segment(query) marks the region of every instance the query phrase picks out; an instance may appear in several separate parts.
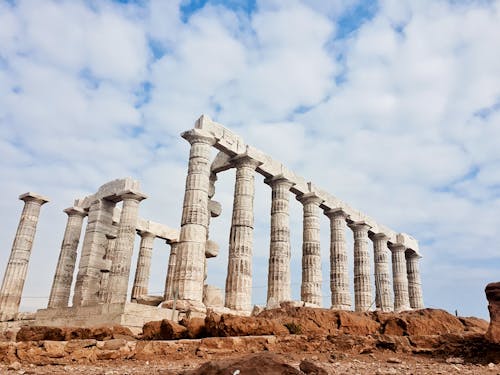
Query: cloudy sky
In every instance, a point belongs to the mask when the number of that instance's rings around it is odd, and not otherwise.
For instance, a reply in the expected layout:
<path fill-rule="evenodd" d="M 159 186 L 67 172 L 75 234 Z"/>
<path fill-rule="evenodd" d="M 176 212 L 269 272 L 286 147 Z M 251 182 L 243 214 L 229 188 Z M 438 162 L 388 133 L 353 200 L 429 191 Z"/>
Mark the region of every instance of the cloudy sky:
<path fill-rule="evenodd" d="M 286 164 L 294 171 L 399 232 L 407 232 L 418 239 L 424 256 L 421 263 L 425 305 L 487 318 L 484 286 L 500 279 L 500 114 L 500 1 L 459 0 L 447 1 L 272 0 L 64 1 L 0 1 L 0 269 L 6 264 L 22 207 L 16 196 L 29 190 L 51 197 L 51 202 L 43 206 L 22 303 L 23 310 L 45 307 L 67 218 L 62 210 L 71 205 L 74 198 L 91 194 L 110 179 L 129 176 L 139 179 L 149 198 L 140 205 L 140 216 L 174 227 L 179 227 L 189 144 L 178 135 L 191 127 L 203 112 L 243 136 L 246 141 Z M 255 200 L 254 303 L 265 303 L 269 229 L 270 189 L 257 175 Z M 224 288 L 234 171 L 226 171 L 219 178 L 216 197 L 223 205 L 222 217 L 213 220 L 212 236 L 221 246 L 219 257 L 209 261 L 209 283 Z M 291 207 L 293 296 L 300 298 L 301 204 L 292 198 Z M 158 239 L 155 243 L 150 292 L 160 294 L 163 290 L 169 247 Z M 322 218 L 324 304 L 328 307 L 328 219 Z"/>

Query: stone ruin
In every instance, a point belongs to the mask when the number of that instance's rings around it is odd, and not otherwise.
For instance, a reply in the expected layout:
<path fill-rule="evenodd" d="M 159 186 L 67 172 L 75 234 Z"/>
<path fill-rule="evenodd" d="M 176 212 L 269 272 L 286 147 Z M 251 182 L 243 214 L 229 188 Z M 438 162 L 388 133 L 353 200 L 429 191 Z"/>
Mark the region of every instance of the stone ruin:
<path fill-rule="evenodd" d="M 373 306 L 380 311 L 401 311 L 424 308 L 419 267 L 420 252 L 417 241 L 407 234 L 395 232 L 296 174 L 261 151 L 245 143 L 242 138 L 205 116 L 201 116 L 192 129 L 181 134 L 191 144 L 180 231 L 139 217 L 138 210 L 140 202 L 146 198 L 138 182 L 129 178 L 114 180 L 100 187 L 95 194 L 74 201 L 74 205 L 64 211 L 68 218 L 47 307 L 27 316 L 18 311 L 40 209 L 49 199 L 37 194 L 27 193 L 18 197 L 25 203 L 0 291 L 0 321 L 30 320 L 37 325 L 58 325 L 87 326 L 101 324 L 120 324 L 139 330 L 146 321 L 165 319 L 178 319 L 185 314 L 203 316 L 208 309 L 248 316 L 252 310 L 252 250 L 254 219 L 254 176 L 256 172 L 263 175 L 272 192 L 267 308 L 274 308 L 285 302 L 303 306 L 321 307 L 320 211 L 330 219 L 330 271 L 331 309 L 367 311 Z M 220 215 L 221 205 L 214 199 L 217 174 L 231 168 L 236 168 L 236 176 L 229 243 L 228 267 L 224 296 L 218 288 L 206 285 L 206 259 L 218 255 L 218 245 L 209 239 L 210 218 Z M 303 206 L 303 227 L 301 301 L 291 302 L 289 202 L 292 193 Z M 153 242 L 155 238 L 162 238 L 171 248 L 163 296 L 152 296 L 147 294 Z M 354 302 L 350 296 L 345 226 L 351 229 L 354 239 Z M 141 237 L 137 266 L 130 301 L 127 297 L 132 258 L 136 233 Z M 87 220 L 75 284 L 72 291 L 80 235 L 86 216 Z M 373 245 L 375 302 L 371 280 L 372 258 L 369 242 Z M 212 146 L 219 151 L 214 160 L 210 157 Z M 122 201 L 122 209 L 116 206 Z"/>

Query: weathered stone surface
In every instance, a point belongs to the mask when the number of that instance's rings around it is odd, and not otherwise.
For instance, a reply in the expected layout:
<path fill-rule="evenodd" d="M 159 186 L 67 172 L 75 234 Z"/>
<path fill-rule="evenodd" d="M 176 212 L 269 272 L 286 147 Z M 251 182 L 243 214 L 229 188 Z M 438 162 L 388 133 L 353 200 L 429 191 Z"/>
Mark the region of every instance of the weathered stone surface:
<path fill-rule="evenodd" d="M 186 375 L 221 375 L 228 374 L 251 375 L 300 375 L 302 372 L 289 365 L 278 355 L 270 353 L 260 353 L 243 356 L 242 358 L 233 359 L 207 362 L 194 371 L 190 371 L 183 373 Z"/>
<path fill-rule="evenodd" d="M 194 317 L 194 318 L 187 319 L 183 319 L 178 323 L 181 325 L 187 328 L 187 337 L 193 339 L 201 338 L 206 336 L 205 321 L 206 320 L 202 318 L 198 318 Z"/>
<path fill-rule="evenodd" d="M 500 344 L 500 281 L 495 283 L 491 283 L 486 286 L 485 291 L 489 303 L 488 307 L 490 315 L 490 324 L 487 332 L 486 337 L 489 341 L 493 343 Z"/>
<path fill-rule="evenodd" d="M 299 366 L 300 370 L 306 374 L 317 375 L 329 375 L 329 372 L 322 366 L 317 363 L 317 361 L 314 361 L 306 359 L 301 361 Z"/>
<path fill-rule="evenodd" d="M 261 335 L 285 335 L 289 333 L 287 328 L 282 324 L 275 320 L 256 317 L 243 317 L 224 314 L 220 316 L 213 314 L 209 314 L 205 319 L 205 327 L 207 332 L 207 336 L 219 337 Z"/>
<path fill-rule="evenodd" d="M 89 328 L 73 327 L 63 327 L 31 326 L 23 326 L 17 334 L 16 341 L 36 341 L 47 340 L 58 341 L 81 340 L 89 339 L 102 340 L 107 340 L 119 338 L 129 340 L 135 340 L 133 333 L 127 327 L 117 326 L 101 326 Z"/>
<path fill-rule="evenodd" d="M 224 295 L 222 289 L 219 288 L 211 285 L 204 285 L 204 289 L 203 302 L 207 307 L 224 307 Z"/>
<path fill-rule="evenodd" d="M 160 321 L 155 321 L 146 323 L 143 328 L 142 339 L 145 340 L 175 340 L 189 337 L 187 328 L 179 324 L 169 320 L 164 320 Z"/>
<path fill-rule="evenodd" d="M 354 282 L 355 304 L 355 311 L 360 312 L 367 312 L 372 304 L 373 299 L 372 295 L 370 257 L 368 247 L 368 231 L 371 227 L 369 225 L 363 222 L 352 223 L 348 226 L 352 229 L 354 238 Z"/>

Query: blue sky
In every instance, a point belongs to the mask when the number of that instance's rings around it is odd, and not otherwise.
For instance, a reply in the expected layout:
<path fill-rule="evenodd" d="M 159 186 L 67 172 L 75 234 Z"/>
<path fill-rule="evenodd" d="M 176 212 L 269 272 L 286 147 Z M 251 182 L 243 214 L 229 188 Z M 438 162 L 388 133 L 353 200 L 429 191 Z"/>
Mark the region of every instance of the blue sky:
<path fill-rule="evenodd" d="M 414 235 L 421 243 L 424 298 L 427 305 L 487 318 L 484 286 L 500 276 L 500 247 L 495 235 L 500 225 L 500 53 L 496 47 L 500 38 L 500 1 L 395 1 L 321 0 L 215 1 L 47 1 L 42 5 L 32 0 L 0 1 L 0 224 L 0 265 L 6 264 L 22 205 L 17 196 L 26 191 L 35 191 L 53 198 L 43 209 L 21 308 L 28 310 L 45 306 L 66 222 L 62 210 L 111 179 L 128 176 L 139 179 L 149 198 L 141 204 L 141 216 L 178 228 L 189 147 L 178 135 L 192 126 L 203 112 L 243 136 L 245 140 L 348 203 L 398 231 Z M 264 303 L 269 241 L 270 190 L 257 175 L 255 204 L 254 303 Z M 219 258 L 209 260 L 209 283 L 224 288 L 234 172 L 228 171 L 219 176 L 216 197 L 223 205 L 223 214 L 212 222 L 211 234 L 221 247 Z M 301 206 L 291 198 L 291 225 L 294 298 L 298 298 L 300 282 Z M 151 292 L 162 292 L 169 247 L 158 240 L 155 244 Z M 328 222 L 326 216 L 321 222 L 324 289 L 324 304 L 328 306 Z M 346 232 L 351 247 L 353 234 Z"/>

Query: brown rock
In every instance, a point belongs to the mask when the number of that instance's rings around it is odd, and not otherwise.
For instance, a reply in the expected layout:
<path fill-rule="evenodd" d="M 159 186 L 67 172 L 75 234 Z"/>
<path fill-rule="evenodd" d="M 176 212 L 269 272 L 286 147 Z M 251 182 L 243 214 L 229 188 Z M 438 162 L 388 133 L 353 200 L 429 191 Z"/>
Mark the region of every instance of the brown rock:
<path fill-rule="evenodd" d="M 202 318 L 198 318 L 194 317 L 195 318 L 186 319 L 182 319 L 179 323 L 187 329 L 187 337 L 192 339 L 206 337 L 205 321 L 206 320 Z"/>
<path fill-rule="evenodd" d="M 381 324 L 371 318 L 370 314 L 366 313 L 357 313 L 353 312 L 339 311 L 339 328 L 342 332 L 346 334 L 357 335 L 364 335 L 373 334 L 379 332 Z"/>
<path fill-rule="evenodd" d="M 316 362 L 314 361 L 308 360 L 304 360 L 300 363 L 299 367 L 305 374 L 318 375 L 328 375 L 328 371 L 322 366 Z"/>
<path fill-rule="evenodd" d="M 16 336 L 16 342 L 25 341 L 39 341 L 44 340 L 61 341 L 65 341 L 65 333 L 63 329 L 57 327 L 37 326 L 23 326 L 18 332 Z"/>
<path fill-rule="evenodd" d="M 234 359 L 207 362 L 195 370 L 183 373 L 186 375 L 221 375 L 238 373 L 239 369 L 239 375 L 300 375 L 302 372 L 287 364 L 282 358 L 275 354 L 269 353 L 260 353 L 248 355 Z"/>
<path fill-rule="evenodd" d="M 179 324 L 169 320 L 165 319 L 161 321 L 154 321 L 146 323 L 143 327 L 142 340 L 172 340 L 186 338 L 188 337 L 188 332 L 187 328 Z"/>
<path fill-rule="evenodd" d="M 211 314 L 205 318 L 205 327 L 207 331 L 207 336 L 218 337 L 241 336 L 279 335 L 287 335 L 289 332 L 287 328 L 277 320 L 258 317 L 244 317 L 224 314 L 219 318 Z"/>
<path fill-rule="evenodd" d="M 12 342 L 0 342 L 0 363 L 11 363 L 15 361 L 17 361 L 16 350 L 16 344 Z"/>
<path fill-rule="evenodd" d="M 489 324 L 486 320 L 474 317 L 459 317 L 459 319 L 464 326 L 464 331 L 468 332 L 477 333 L 481 333 L 485 334 L 488 329 Z"/>
<path fill-rule="evenodd" d="M 485 291 L 489 303 L 488 307 L 490 315 L 490 324 L 487 332 L 485 337 L 489 341 L 493 343 L 500 344 L 500 281 L 495 283 L 491 283 L 486 286 Z"/>

